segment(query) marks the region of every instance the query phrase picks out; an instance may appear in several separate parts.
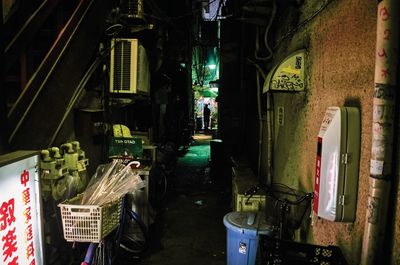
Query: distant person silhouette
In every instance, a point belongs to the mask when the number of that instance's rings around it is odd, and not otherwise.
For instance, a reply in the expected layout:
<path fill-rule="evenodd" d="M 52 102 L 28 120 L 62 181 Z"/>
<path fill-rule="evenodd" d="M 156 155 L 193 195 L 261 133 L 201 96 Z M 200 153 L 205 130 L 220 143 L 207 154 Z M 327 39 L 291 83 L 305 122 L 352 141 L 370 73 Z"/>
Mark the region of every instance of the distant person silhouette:
<path fill-rule="evenodd" d="M 205 104 L 204 106 L 203 113 L 204 125 L 204 129 L 207 130 L 209 129 L 210 115 L 211 112 L 209 108 L 208 109 L 208 104 Z"/>

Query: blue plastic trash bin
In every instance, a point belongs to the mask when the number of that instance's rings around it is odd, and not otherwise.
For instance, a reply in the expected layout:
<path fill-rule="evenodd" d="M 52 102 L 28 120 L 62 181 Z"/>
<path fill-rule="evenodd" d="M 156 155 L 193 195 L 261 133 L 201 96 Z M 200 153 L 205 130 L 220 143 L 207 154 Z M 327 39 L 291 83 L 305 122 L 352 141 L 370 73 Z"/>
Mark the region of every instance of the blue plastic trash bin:
<path fill-rule="evenodd" d="M 260 234 L 267 235 L 272 235 L 273 230 L 271 225 L 267 223 L 264 212 L 230 212 L 224 216 L 223 222 L 227 229 L 227 265 L 255 265 L 259 236 Z"/>

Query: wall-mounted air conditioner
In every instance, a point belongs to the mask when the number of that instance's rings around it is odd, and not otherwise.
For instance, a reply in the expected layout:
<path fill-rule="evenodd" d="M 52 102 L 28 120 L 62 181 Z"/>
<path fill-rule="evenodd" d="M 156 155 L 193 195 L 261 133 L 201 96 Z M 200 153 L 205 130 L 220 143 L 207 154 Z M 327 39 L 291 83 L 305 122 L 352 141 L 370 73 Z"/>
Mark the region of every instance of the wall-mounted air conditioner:
<path fill-rule="evenodd" d="M 110 92 L 116 94 L 133 94 L 137 93 L 146 94 L 150 93 L 150 78 L 149 65 L 145 49 L 137 39 L 115 38 L 111 40 L 110 69 Z"/>

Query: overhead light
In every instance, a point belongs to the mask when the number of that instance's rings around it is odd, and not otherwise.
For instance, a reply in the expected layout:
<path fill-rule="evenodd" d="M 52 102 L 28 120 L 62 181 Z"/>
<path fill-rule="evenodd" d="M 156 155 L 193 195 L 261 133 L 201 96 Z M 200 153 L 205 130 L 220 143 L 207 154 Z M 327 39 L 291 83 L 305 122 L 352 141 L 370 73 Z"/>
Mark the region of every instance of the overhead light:
<path fill-rule="evenodd" d="M 213 70 L 216 69 L 216 65 L 214 64 L 210 64 L 208 65 L 209 69 Z"/>

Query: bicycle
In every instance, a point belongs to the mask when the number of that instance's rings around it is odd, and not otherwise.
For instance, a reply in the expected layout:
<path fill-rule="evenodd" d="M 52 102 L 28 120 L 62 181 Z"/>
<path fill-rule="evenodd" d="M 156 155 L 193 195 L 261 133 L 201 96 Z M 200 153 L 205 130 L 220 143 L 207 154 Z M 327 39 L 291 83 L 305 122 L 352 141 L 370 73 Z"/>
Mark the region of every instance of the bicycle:
<path fill-rule="evenodd" d="M 102 207 L 96 206 L 96 210 L 104 210 L 104 215 L 98 219 L 93 223 L 90 222 L 91 215 L 84 214 L 84 222 L 72 223 L 71 226 L 77 227 L 75 239 L 79 242 L 88 242 L 89 245 L 85 253 L 85 257 L 81 265 L 104 265 L 121 264 L 117 260 L 122 252 L 125 259 L 132 257 L 138 257 L 147 250 L 148 240 L 147 227 L 136 212 L 133 211 L 133 200 L 129 200 L 132 196 L 128 197 L 131 193 L 122 194 L 122 198 L 118 199 L 118 203 L 106 204 Z M 102 167 L 99 171 L 99 176 L 98 185 L 93 184 L 93 189 L 97 192 L 90 191 L 88 196 L 90 199 L 94 198 L 99 199 L 97 193 L 103 194 L 106 187 L 115 193 L 121 189 L 116 183 L 127 183 L 122 180 L 132 177 L 127 173 L 132 165 L 136 165 L 137 168 L 140 164 L 138 161 L 122 160 L 121 159 L 108 167 Z M 93 233 L 93 237 L 86 238 L 85 223 L 87 228 L 96 229 Z M 100 230 L 105 227 L 111 227 L 104 230 L 106 237 L 101 238 Z M 99 220 L 102 228 L 96 227 Z M 94 193 L 96 196 L 89 196 Z M 106 222 L 104 227 L 102 222 Z"/>
<path fill-rule="evenodd" d="M 244 193 L 248 200 L 261 189 L 265 191 L 266 197 L 266 217 L 273 226 L 275 231 L 274 234 L 278 233 L 278 238 L 283 239 L 293 239 L 295 230 L 299 229 L 300 226 L 306 213 L 310 209 L 311 201 L 313 198 L 313 193 L 308 193 L 296 190 L 284 184 L 278 183 L 273 183 L 270 185 L 261 184 L 254 186 Z"/>
<path fill-rule="evenodd" d="M 266 211 L 271 211 L 265 215 L 274 224 L 275 230 L 272 236 L 268 235 L 260 235 L 260 239 L 258 255 L 259 264 L 264 265 L 289 265 L 293 264 L 304 265 L 317 265 L 321 264 L 340 265 L 348 265 L 339 247 L 335 246 L 322 246 L 306 243 L 294 241 L 294 231 L 300 228 L 302 222 L 306 214 L 310 208 L 313 197 L 313 193 L 302 192 L 291 188 L 283 184 L 278 183 L 274 183 L 270 186 L 264 185 L 258 185 L 251 188 L 244 194 L 250 197 L 262 188 L 266 194 Z"/>
<path fill-rule="evenodd" d="M 121 255 L 123 255 L 123 259 L 136 259 L 148 249 L 148 235 L 146 226 L 141 220 L 138 214 L 131 210 L 129 205 L 126 204 L 126 200 L 124 197 L 122 205 L 120 223 L 116 230 L 99 243 L 90 243 L 88 247 L 83 261 L 80 265 L 105 265 L 120 264 Z"/>

